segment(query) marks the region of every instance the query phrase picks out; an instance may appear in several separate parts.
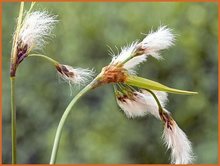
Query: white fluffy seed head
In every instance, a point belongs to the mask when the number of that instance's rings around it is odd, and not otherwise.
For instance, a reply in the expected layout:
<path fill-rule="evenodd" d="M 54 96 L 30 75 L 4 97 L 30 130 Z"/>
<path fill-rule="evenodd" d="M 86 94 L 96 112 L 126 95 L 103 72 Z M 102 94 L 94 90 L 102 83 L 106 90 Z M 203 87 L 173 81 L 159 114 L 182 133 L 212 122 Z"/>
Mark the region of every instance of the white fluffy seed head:
<path fill-rule="evenodd" d="M 168 26 L 162 26 L 158 28 L 157 31 L 153 32 L 151 32 L 144 38 L 142 42 L 139 43 L 142 48 L 144 51 L 146 55 L 150 55 L 157 59 L 161 59 L 162 58 L 160 55 L 159 51 L 162 50 L 166 49 L 173 45 L 174 45 L 175 37 L 172 31 L 173 31 L 172 29 L 168 28 L 166 27 Z"/>
<path fill-rule="evenodd" d="M 173 119 L 173 121 L 172 130 L 165 125 L 163 135 L 163 139 L 168 149 L 171 149 L 171 163 L 174 164 L 189 164 L 193 162 L 194 158 L 191 143 L 188 139 L 186 135 L 179 127 Z"/>
<path fill-rule="evenodd" d="M 126 63 L 124 63 L 123 68 L 127 70 L 131 74 L 135 74 L 135 70 L 136 66 L 145 61 L 146 61 L 147 56 L 145 55 L 136 56 L 132 58 L 130 57 L 134 56 L 134 54 L 137 48 L 138 42 L 133 42 L 132 44 L 126 47 L 122 48 L 120 53 L 118 54 L 120 55 L 114 56 L 113 57 L 111 63 L 111 64 L 115 65 L 116 64 L 120 64 L 124 62 L 127 60 L 128 60 Z M 131 59 L 129 60 L 127 59 Z"/>
<path fill-rule="evenodd" d="M 159 119 L 160 119 L 160 116 L 158 110 L 158 106 L 154 98 L 150 93 L 145 90 L 143 90 L 140 92 L 136 91 L 129 95 L 122 95 L 116 96 L 116 100 L 120 108 L 124 111 L 128 118 L 132 118 L 146 116 L 144 115 L 150 114 L 154 116 Z M 165 105 L 168 99 L 167 100 L 167 95 L 165 92 L 155 91 L 154 91 L 162 106 L 165 107 Z M 167 112 L 169 111 L 164 110 Z"/>
<path fill-rule="evenodd" d="M 36 12 L 28 13 L 26 16 L 22 24 L 22 26 L 19 33 L 18 38 L 23 44 L 28 46 L 28 49 L 42 49 L 46 42 L 45 39 L 49 37 L 50 36 L 56 22 L 57 22 L 56 17 L 56 16 L 49 15 L 46 11 L 40 12 L 42 11 L 34 11 Z"/>
<path fill-rule="evenodd" d="M 80 68 L 74 68 L 68 65 L 63 65 L 59 64 L 61 65 L 57 66 L 57 70 L 58 74 L 62 79 L 70 84 L 72 84 L 80 86 L 82 85 L 82 86 L 86 84 L 89 80 L 91 80 L 94 75 L 94 72 L 92 70 Z"/>
<path fill-rule="evenodd" d="M 145 61 L 146 61 L 148 56 L 150 55 L 157 59 L 163 59 L 160 55 L 160 51 L 168 48 L 174 44 L 175 37 L 173 33 L 172 34 L 172 29 L 170 29 L 165 26 L 160 26 L 157 31 L 153 32 L 151 32 L 144 38 L 142 42 L 138 43 L 139 42 L 134 42 L 129 46 L 125 47 L 121 49 L 121 53 L 117 56 L 113 56 L 113 58 L 111 64 L 114 64 L 112 65 L 123 63 L 123 67 L 131 74 L 135 74 L 135 70 L 136 66 Z"/>
<path fill-rule="evenodd" d="M 128 118 L 130 118 L 141 117 L 147 114 L 147 112 L 145 106 L 145 101 L 141 93 L 137 92 L 133 92 L 133 93 L 129 95 L 131 96 L 125 95 L 118 96 L 117 95 L 116 100 L 119 106 L 124 112 Z"/>

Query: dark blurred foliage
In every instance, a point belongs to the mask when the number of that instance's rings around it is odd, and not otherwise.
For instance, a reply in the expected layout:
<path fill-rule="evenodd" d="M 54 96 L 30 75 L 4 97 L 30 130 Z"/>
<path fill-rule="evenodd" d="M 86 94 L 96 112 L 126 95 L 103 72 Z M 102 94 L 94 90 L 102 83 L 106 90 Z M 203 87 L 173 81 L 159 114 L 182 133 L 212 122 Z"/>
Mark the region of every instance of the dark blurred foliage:
<path fill-rule="evenodd" d="M 87 68 L 94 68 L 97 73 L 110 62 L 112 58 L 108 55 L 109 45 L 117 54 L 117 49 L 128 44 L 137 39 L 143 39 L 141 32 L 146 33 L 162 24 L 174 29 L 177 36 L 176 45 L 170 49 L 163 52 L 164 60 L 158 61 L 150 57 L 147 62 L 139 67 L 139 75 L 157 81 L 175 88 L 198 91 L 199 95 L 187 96 L 169 94 L 170 101 L 167 107 L 172 113 L 180 127 L 185 131 L 192 143 L 197 158 L 195 163 L 217 163 L 218 150 L 217 133 L 218 122 L 217 85 L 217 44 L 218 40 L 217 3 L 173 3 L 168 3 L 37 3 L 34 10 L 46 10 L 58 16 L 59 21 L 54 32 L 55 36 L 50 40 L 43 53 L 65 64 Z M 92 91 L 81 99 L 74 107 L 64 127 L 58 155 L 57 163 L 169 163 L 169 154 L 162 142 L 161 137 L 163 128 L 161 122 L 150 116 L 138 119 L 127 119 L 117 106 L 114 97 L 112 87 L 108 85 Z M 27 58 L 20 66 L 17 74 L 16 85 L 17 109 L 17 147 L 18 163 L 48 163 L 57 126 L 64 110 L 73 97 L 70 93 L 68 85 L 59 80 L 54 69 L 49 63 L 37 58 Z M 19 3 L 3 3 L 3 110 L 3 163 L 10 163 L 11 156 L 10 117 L 10 98 L 9 65 L 12 37 L 19 8 Z M 26 10 L 30 4 L 26 3 Z M 75 94 L 79 90 L 73 90 Z"/>

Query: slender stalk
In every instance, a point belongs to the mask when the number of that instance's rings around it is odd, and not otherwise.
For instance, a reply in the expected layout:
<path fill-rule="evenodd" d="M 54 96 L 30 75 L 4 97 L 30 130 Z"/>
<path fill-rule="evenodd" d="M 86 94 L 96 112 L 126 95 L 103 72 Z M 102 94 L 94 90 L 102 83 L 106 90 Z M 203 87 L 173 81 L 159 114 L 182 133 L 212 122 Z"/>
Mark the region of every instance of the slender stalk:
<path fill-rule="evenodd" d="M 46 60 L 55 65 L 55 66 L 59 64 L 59 62 L 45 55 L 39 54 L 31 54 L 27 56 L 30 57 L 40 57 Z"/>
<path fill-rule="evenodd" d="M 154 98 L 157 104 L 159 109 L 159 113 L 163 113 L 164 112 L 159 100 L 153 91 L 152 91 L 148 89 L 146 89 Z"/>
<path fill-rule="evenodd" d="M 78 93 L 72 100 L 67 107 L 62 116 L 57 129 L 54 141 L 52 152 L 50 160 L 50 164 L 55 164 L 58 150 L 59 143 L 60 141 L 62 130 L 65 122 L 72 108 L 77 101 L 90 90 L 94 88 L 94 85 L 99 78 L 99 76 L 97 76 L 94 80 Z"/>
<path fill-rule="evenodd" d="M 11 132 L 12 148 L 12 164 L 16 164 L 16 110 L 15 95 L 15 77 L 10 77 L 11 89 Z"/>
<path fill-rule="evenodd" d="M 162 121 L 165 123 L 169 123 L 167 124 L 170 125 L 172 119 L 173 121 L 173 119 L 170 115 L 166 113 L 161 105 L 159 100 L 153 91 L 152 91 L 148 89 L 146 89 L 150 94 L 151 92 L 151 94 L 154 98 L 158 106 L 158 111 Z"/>

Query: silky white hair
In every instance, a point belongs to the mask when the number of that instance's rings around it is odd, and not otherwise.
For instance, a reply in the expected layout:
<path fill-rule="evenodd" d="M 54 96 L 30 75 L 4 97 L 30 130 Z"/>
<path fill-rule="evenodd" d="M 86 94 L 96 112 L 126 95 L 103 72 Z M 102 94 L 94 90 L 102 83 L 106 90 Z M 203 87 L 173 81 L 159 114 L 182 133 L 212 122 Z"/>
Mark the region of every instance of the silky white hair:
<path fill-rule="evenodd" d="M 36 12 L 28 13 L 25 17 L 18 35 L 19 39 L 21 40 L 24 45 L 27 45 L 29 49 L 38 49 L 36 50 L 42 49 L 46 42 L 46 38 L 50 37 L 55 24 L 58 20 L 56 20 L 56 16 L 49 15 L 48 12 L 44 11 L 34 11 Z"/>
<path fill-rule="evenodd" d="M 184 132 L 181 130 L 174 120 L 172 120 L 171 128 L 173 129 L 167 128 L 167 127 L 166 123 L 164 126 L 163 138 L 164 142 L 168 149 L 171 149 L 171 163 L 174 164 L 191 164 L 194 158 L 191 143 Z M 128 118 L 142 117 L 143 116 L 150 114 L 157 118 L 157 119 L 161 119 L 158 109 L 158 105 L 153 96 L 149 92 L 145 90 L 141 90 L 141 92 L 137 91 L 133 92 L 133 96 L 131 98 L 127 97 L 123 98 L 123 100 L 118 100 L 120 99 L 116 98 L 117 103 L 124 112 Z M 167 93 L 159 91 L 152 91 L 157 97 L 162 107 L 165 112 L 166 113 L 170 114 L 165 108 L 165 106 L 168 100 L 167 95 Z"/>
<path fill-rule="evenodd" d="M 136 74 L 135 70 L 136 66 L 145 61 L 146 61 L 148 56 L 151 56 L 157 59 L 163 59 L 160 55 L 160 51 L 168 48 L 174 44 L 175 39 L 175 35 L 173 34 L 173 30 L 169 28 L 166 27 L 168 26 L 160 26 L 155 32 L 151 32 L 147 34 L 145 38 L 139 43 L 137 42 L 133 42 L 132 44 L 122 48 L 120 53 L 116 56 L 114 55 L 110 64 L 118 64 L 125 62 L 123 66 L 130 74 Z M 134 56 L 135 52 L 139 49 L 142 51 L 139 55 Z"/>

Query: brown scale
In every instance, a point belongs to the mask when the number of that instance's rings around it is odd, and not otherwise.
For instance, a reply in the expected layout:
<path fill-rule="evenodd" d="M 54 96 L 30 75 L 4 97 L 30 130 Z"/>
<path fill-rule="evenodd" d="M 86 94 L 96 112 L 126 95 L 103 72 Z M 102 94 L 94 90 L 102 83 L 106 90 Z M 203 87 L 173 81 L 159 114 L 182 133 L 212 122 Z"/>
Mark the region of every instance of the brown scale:
<path fill-rule="evenodd" d="M 164 112 L 161 112 L 159 113 L 161 118 L 165 123 L 165 124 L 167 127 L 168 128 L 171 130 L 172 130 L 173 122 L 173 120 L 171 116 Z"/>
<path fill-rule="evenodd" d="M 126 101 L 124 96 L 120 96 L 118 97 L 117 97 L 119 101 L 123 102 L 127 102 Z"/>
<path fill-rule="evenodd" d="M 27 44 L 23 45 L 24 44 L 20 41 L 18 41 L 17 44 L 16 50 L 15 55 L 16 53 L 15 60 L 16 61 L 12 60 L 10 67 L 10 76 L 13 77 L 15 76 L 16 70 L 19 64 L 27 57 L 28 51 L 28 46 Z"/>
<path fill-rule="evenodd" d="M 135 101 L 136 100 L 135 97 L 137 94 L 130 92 L 126 95 L 125 93 L 123 96 L 121 96 L 117 97 L 119 101 L 126 102 L 125 98 L 126 99 L 127 99 Z"/>
<path fill-rule="evenodd" d="M 102 79 L 101 78 L 100 83 L 117 83 L 124 82 L 126 77 L 126 75 L 124 69 L 120 66 L 108 66 L 103 68 L 103 73 L 104 71 Z"/>
<path fill-rule="evenodd" d="M 64 74 L 68 77 L 74 77 L 75 74 L 74 73 L 69 71 L 64 65 L 57 65 L 56 68 L 58 71 L 59 72 L 62 74 Z"/>
<path fill-rule="evenodd" d="M 18 48 L 17 46 L 17 62 L 15 63 L 19 64 L 27 57 L 27 53 L 28 45 L 26 44 L 25 46 Z"/>

